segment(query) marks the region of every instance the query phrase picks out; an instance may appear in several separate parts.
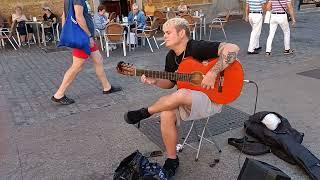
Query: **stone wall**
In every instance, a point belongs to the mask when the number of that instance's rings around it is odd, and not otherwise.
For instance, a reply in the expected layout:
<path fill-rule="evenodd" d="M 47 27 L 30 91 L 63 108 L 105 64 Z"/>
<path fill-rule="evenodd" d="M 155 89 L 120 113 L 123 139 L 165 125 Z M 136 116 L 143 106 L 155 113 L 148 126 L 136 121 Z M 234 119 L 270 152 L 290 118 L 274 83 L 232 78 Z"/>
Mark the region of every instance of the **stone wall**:
<path fill-rule="evenodd" d="M 43 15 L 42 8 L 43 5 L 49 5 L 54 13 L 59 16 L 61 16 L 63 9 L 64 0 L 15 0 L 1 0 L 0 13 L 7 18 L 10 17 L 13 12 L 14 14 L 14 7 L 18 5 L 22 7 L 23 9 L 24 14 L 29 18 L 31 16 L 29 15 L 38 17 Z M 91 5 L 92 8 L 92 0 L 88 0 Z"/>

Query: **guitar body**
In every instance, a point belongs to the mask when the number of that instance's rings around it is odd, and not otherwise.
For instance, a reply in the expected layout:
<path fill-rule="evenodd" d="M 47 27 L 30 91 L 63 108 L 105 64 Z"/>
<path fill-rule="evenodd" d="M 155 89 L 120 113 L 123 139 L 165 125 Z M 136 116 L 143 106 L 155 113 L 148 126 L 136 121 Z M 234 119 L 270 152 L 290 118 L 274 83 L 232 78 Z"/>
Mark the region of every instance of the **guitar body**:
<path fill-rule="evenodd" d="M 235 61 L 227 67 L 224 71 L 223 82 L 219 92 L 220 73 L 216 79 L 214 89 L 209 90 L 202 88 L 199 81 L 201 84 L 202 76 L 195 72 L 200 72 L 204 75 L 215 65 L 218 60 L 218 58 L 211 59 L 210 58 L 208 62 L 202 63 L 190 57 L 185 58 L 180 64 L 178 68 L 178 73 L 197 74 L 196 78 L 198 83 L 192 83 L 184 81 L 177 81 L 177 85 L 178 89 L 184 88 L 203 92 L 203 93 L 207 94 L 211 101 L 218 104 L 227 104 L 233 101 L 238 97 L 239 97 L 243 86 L 244 74 L 241 64 L 237 61 Z"/>

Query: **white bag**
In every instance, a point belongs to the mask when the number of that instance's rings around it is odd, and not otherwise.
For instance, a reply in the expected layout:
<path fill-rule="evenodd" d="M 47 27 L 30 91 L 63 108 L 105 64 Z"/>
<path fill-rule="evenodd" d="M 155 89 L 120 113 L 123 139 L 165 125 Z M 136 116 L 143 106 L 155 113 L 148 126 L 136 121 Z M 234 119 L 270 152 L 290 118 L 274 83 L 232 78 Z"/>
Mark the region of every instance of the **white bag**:
<path fill-rule="evenodd" d="M 271 11 L 266 11 L 264 22 L 265 23 L 269 24 L 270 22 L 271 15 Z"/>

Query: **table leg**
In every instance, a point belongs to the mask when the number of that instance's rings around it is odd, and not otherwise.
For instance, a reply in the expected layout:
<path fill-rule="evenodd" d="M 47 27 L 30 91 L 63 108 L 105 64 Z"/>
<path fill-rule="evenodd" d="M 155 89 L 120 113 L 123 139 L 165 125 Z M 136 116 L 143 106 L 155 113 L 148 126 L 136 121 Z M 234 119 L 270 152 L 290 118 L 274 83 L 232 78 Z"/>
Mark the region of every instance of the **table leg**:
<path fill-rule="evenodd" d="M 37 23 L 36 25 L 37 30 L 37 34 L 38 42 L 39 46 L 41 46 L 40 35 L 39 31 L 39 27 Z"/>

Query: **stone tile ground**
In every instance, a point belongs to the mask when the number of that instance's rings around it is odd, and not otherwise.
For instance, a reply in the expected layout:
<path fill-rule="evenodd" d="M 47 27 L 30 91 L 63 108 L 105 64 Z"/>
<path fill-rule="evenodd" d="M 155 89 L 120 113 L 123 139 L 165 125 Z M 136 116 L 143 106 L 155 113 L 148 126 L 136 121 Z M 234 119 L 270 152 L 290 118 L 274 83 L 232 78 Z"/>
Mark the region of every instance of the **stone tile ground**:
<path fill-rule="evenodd" d="M 61 82 L 64 72 L 71 63 L 70 52 L 63 52 L 47 53 L 37 47 L 33 46 L 29 48 L 22 48 L 17 51 L 9 49 L 0 49 L 0 179 L 111 179 L 113 171 L 121 160 L 136 149 L 146 152 L 159 149 L 154 143 L 133 126 L 127 125 L 123 120 L 123 113 L 130 109 L 140 108 L 154 102 L 158 97 L 174 90 L 161 90 L 141 85 L 138 78 L 120 76 L 115 71 L 115 65 L 122 60 L 132 63 L 141 68 L 158 69 L 163 69 L 164 60 L 167 51 L 164 47 L 152 53 L 147 48 L 138 48 L 133 52 L 128 53 L 128 57 L 123 57 L 120 48 L 111 54 L 111 58 L 105 58 L 105 69 L 112 84 L 120 85 L 124 88 L 123 92 L 107 95 L 103 95 L 89 59 L 84 70 L 79 75 L 67 93 L 77 101 L 74 105 L 63 107 L 52 104 L 49 99 Z M 249 25 L 241 21 L 233 21 L 226 25 L 226 29 L 229 41 L 239 44 L 241 48 L 240 59 L 244 67 L 246 78 L 256 81 L 259 85 L 259 95 L 258 111 L 265 110 L 276 111 L 288 118 L 294 127 L 306 134 L 303 144 L 320 158 L 319 143 L 319 118 L 320 111 L 318 91 L 319 87 L 319 80 L 302 76 L 295 74 L 319 67 L 320 47 L 319 29 L 320 25 L 320 16 L 319 12 L 298 13 L 298 26 L 292 30 L 292 46 L 296 51 L 295 55 L 282 56 L 283 40 L 281 32 L 278 28 L 273 44 L 272 57 L 266 57 L 262 54 L 247 57 L 246 52 L 250 30 Z M 223 151 L 220 155 L 221 162 L 212 169 L 208 166 L 217 152 L 213 152 L 211 146 L 205 145 L 199 162 L 193 162 L 195 153 L 187 149 L 180 155 L 181 165 L 175 179 L 235 179 L 239 173 L 238 162 L 238 151 L 226 144 L 227 137 L 242 137 L 242 129 L 240 128 L 215 136 Z M 294 179 L 307 179 L 307 175 L 299 168 L 288 164 L 270 154 L 254 158 L 265 161 L 280 168 Z M 235 102 L 231 106 L 247 113 L 252 113 L 254 89 L 250 86 L 245 86 L 241 97 Z M 261 39 L 261 45 L 265 47 L 268 29 L 264 24 Z M 214 39 L 222 40 L 222 32 L 214 31 Z M 244 162 L 245 154 L 240 157 L 240 165 Z M 162 163 L 164 158 L 153 159 Z"/>

